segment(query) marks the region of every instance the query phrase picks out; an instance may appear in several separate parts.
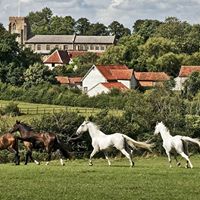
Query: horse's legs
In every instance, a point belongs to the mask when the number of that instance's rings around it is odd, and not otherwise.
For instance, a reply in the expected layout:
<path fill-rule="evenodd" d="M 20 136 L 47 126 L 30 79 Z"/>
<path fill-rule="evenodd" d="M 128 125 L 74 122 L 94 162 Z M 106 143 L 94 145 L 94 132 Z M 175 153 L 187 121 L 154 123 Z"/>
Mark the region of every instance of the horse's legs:
<path fill-rule="evenodd" d="M 49 165 L 49 163 L 51 160 L 51 151 L 48 151 L 48 155 L 46 165 Z"/>
<path fill-rule="evenodd" d="M 63 161 L 62 156 L 63 158 L 63 155 L 61 151 L 59 150 L 61 149 L 56 150 L 58 151 L 60 158 L 60 162 L 63 167 L 65 164 Z"/>
<path fill-rule="evenodd" d="M 106 152 L 104 152 L 105 158 L 107 159 L 109 167 L 110 165 L 111 167 L 111 163 L 108 157 L 108 153 Z"/>
<path fill-rule="evenodd" d="M 166 153 L 168 157 L 168 160 L 170 164 L 170 169 L 172 167 L 171 163 L 171 159 L 170 152 L 169 153 L 166 149 Z"/>
<path fill-rule="evenodd" d="M 13 147 L 9 147 L 8 149 L 10 152 L 15 154 L 15 164 L 18 165 L 20 164 L 20 157 L 18 153 L 18 150 L 14 149 Z"/>
<path fill-rule="evenodd" d="M 133 150 L 127 146 L 126 149 L 129 154 L 131 157 L 132 163 L 134 167 L 133 156 Z"/>
<path fill-rule="evenodd" d="M 181 155 L 181 156 L 186 159 L 187 162 L 186 167 L 188 167 L 188 162 L 191 169 L 192 167 L 193 169 L 193 166 L 188 156 L 183 152 L 179 154 Z"/>
<path fill-rule="evenodd" d="M 177 158 L 177 154 L 175 152 L 174 157 L 176 161 L 177 166 L 179 166 L 180 168 L 181 163 L 179 162 Z"/>
<path fill-rule="evenodd" d="M 123 150 L 120 150 L 128 159 L 130 163 L 130 167 L 133 167 L 133 163 L 131 157 L 131 156 L 125 149 L 121 149 Z"/>
<path fill-rule="evenodd" d="M 90 155 L 89 163 L 89 167 L 90 166 L 94 165 L 92 163 L 92 158 L 98 151 L 95 147 Z"/>

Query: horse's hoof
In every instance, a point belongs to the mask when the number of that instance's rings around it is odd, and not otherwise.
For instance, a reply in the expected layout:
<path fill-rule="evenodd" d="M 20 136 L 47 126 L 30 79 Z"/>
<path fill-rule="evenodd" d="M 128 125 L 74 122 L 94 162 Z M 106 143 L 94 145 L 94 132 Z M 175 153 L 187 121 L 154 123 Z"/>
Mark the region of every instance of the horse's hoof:
<path fill-rule="evenodd" d="M 89 163 L 89 166 L 93 166 L 93 164 L 91 163 Z"/>

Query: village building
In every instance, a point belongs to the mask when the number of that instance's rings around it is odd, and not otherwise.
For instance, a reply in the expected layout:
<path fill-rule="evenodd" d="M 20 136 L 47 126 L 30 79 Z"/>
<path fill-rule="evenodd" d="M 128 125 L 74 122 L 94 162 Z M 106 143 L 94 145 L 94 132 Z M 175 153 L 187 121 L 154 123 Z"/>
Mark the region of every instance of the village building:
<path fill-rule="evenodd" d="M 157 86 L 162 86 L 164 82 L 170 80 L 170 77 L 164 72 L 134 72 L 135 78 L 138 84 L 138 87 L 143 88 L 151 88 Z"/>
<path fill-rule="evenodd" d="M 52 54 L 46 57 L 46 59 L 44 59 L 43 63 L 49 67 L 49 69 L 52 69 L 57 66 L 60 66 L 69 64 L 70 60 L 70 57 L 67 51 L 65 50 L 55 50 Z"/>
<path fill-rule="evenodd" d="M 72 88 L 79 89 L 81 90 L 82 84 L 82 80 L 81 82 L 82 77 L 75 77 L 61 76 L 57 76 L 55 77 L 59 84 L 60 83 L 62 85 L 64 85 L 68 87 L 68 88 Z"/>
<path fill-rule="evenodd" d="M 23 45 L 28 48 L 29 48 L 35 52 L 42 54 L 48 54 L 54 49 L 66 50 L 71 51 L 100 52 L 104 52 L 108 47 L 115 44 L 115 36 L 89 36 L 75 35 L 77 34 L 71 35 L 39 35 L 31 36 L 27 18 L 23 17 L 9 17 L 9 32 L 12 33 L 17 33 L 18 35 L 17 40 L 19 44 Z"/>
<path fill-rule="evenodd" d="M 95 96 L 101 93 L 108 93 L 112 88 L 116 88 L 120 90 L 135 88 L 137 83 L 136 82 L 135 77 L 134 79 L 133 69 L 129 69 L 127 66 L 123 65 L 117 65 L 97 66 L 93 65 L 83 78 L 82 81 L 82 91 L 90 96 Z"/>
<path fill-rule="evenodd" d="M 172 90 L 176 90 L 178 91 L 183 90 L 185 81 L 187 80 L 190 75 L 194 72 L 200 72 L 200 66 L 181 66 L 181 67 L 178 77 L 177 77 L 173 80 L 175 80 L 175 88 Z"/>

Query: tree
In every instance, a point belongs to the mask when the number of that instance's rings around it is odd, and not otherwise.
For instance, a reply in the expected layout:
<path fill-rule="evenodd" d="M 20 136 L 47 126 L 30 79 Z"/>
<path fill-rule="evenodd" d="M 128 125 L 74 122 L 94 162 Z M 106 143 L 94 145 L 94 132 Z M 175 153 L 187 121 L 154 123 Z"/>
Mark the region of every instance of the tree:
<path fill-rule="evenodd" d="M 51 34 L 58 34 L 65 35 L 63 34 L 69 35 L 74 34 L 74 30 L 75 20 L 70 16 L 66 16 L 63 18 L 64 17 L 53 16 L 51 20 L 50 26 L 50 30 Z"/>
<path fill-rule="evenodd" d="M 124 54 L 126 50 L 126 47 L 125 47 L 121 45 L 117 46 L 112 46 L 107 49 L 105 53 L 101 55 L 99 60 L 97 61 L 101 64 L 107 65 L 112 64 L 125 64 Z"/>
<path fill-rule="evenodd" d="M 170 57 L 169 58 L 169 54 L 158 61 L 158 63 L 157 64 L 157 60 L 164 55 L 171 52 L 175 54 L 177 51 L 176 46 L 174 42 L 168 39 L 160 37 L 152 37 L 147 40 L 145 44 L 140 46 L 139 48 L 140 52 L 138 59 L 138 65 L 141 66 L 146 67 L 144 68 L 148 71 L 159 71 L 163 68 L 159 69 L 159 65 L 164 61 L 164 58 L 166 63 L 166 59 L 172 58 L 172 53 Z M 174 61 L 175 63 L 175 58 Z"/>
<path fill-rule="evenodd" d="M 182 65 L 199 66 L 200 64 L 200 52 L 196 52 L 191 55 L 187 55 L 186 53 L 183 57 L 182 61 Z"/>
<path fill-rule="evenodd" d="M 144 38 L 145 42 L 148 38 L 152 37 L 157 30 L 157 28 L 163 23 L 157 20 L 152 20 L 146 19 L 144 20 L 138 20 L 134 23 L 133 28 L 133 32 L 136 33 Z"/>
<path fill-rule="evenodd" d="M 88 19 L 86 18 L 82 18 L 78 19 L 75 23 L 75 32 L 80 35 L 87 35 L 88 32 L 90 28 L 90 23 Z"/>
<path fill-rule="evenodd" d="M 45 83 L 45 82 L 56 83 L 55 77 L 53 73 L 47 68 L 49 67 L 39 63 L 35 63 L 26 70 L 24 74 L 24 78 L 25 80 L 24 85 L 25 87 L 29 87 Z"/>
<path fill-rule="evenodd" d="M 28 16 L 27 17 L 31 28 L 31 32 L 34 34 L 49 34 L 50 32 L 50 27 L 51 21 L 53 14 L 51 10 L 52 9 L 45 7 L 47 8 L 44 8 L 40 11 L 34 12 L 30 12 Z"/>
<path fill-rule="evenodd" d="M 76 66 L 77 68 L 74 72 L 73 70 L 73 75 L 76 76 L 84 76 L 87 72 L 93 65 L 97 63 L 97 61 L 99 58 L 99 57 L 96 53 L 90 52 L 89 52 L 85 53 L 85 54 L 78 57 L 74 59 L 73 60 L 73 66 Z"/>
<path fill-rule="evenodd" d="M 187 40 L 188 40 L 192 26 L 186 22 L 182 22 L 176 18 L 174 17 L 168 17 L 165 21 L 165 22 L 160 25 L 154 35 L 156 37 L 161 37 L 165 38 L 170 39 L 175 43 L 180 53 L 186 53 L 191 52 L 191 49 L 189 51 L 190 46 Z"/>
<path fill-rule="evenodd" d="M 200 90 L 200 72 L 193 72 L 185 82 L 184 85 L 184 93 L 189 97 L 194 97 Z"/>
<path fill-rule="evenodd" d="M 104 24 L 100 23 L 94 23 L 96 24 L 91 24 L 87 33 L 87 35 L 92 35 L 101 36 L 101 35 L 103 36 L 108 35 L 107 28 Z"/>
<path fill-rule="evenodd" d="M 115 35 L 116 39 L 118 40 L 123 36 L 127 36 L 131 34 L 131 33 L 130 29 L 124 27 L 123 24 L 118 23 L 120 22 L 114 21 L 108 26 L 108 31 L 110 34 L 111 35 Z"/>
<path fill-rule="evenodd" d="M 157 59 L 155 64 L 157 67 L 157 71 L 161 71 L 165 72 L 174 77 L 176 77 L 178 75 L 181 65 L 181 63 L 176 54 L 169 52 L 171 53 L 167 53 Z"/>

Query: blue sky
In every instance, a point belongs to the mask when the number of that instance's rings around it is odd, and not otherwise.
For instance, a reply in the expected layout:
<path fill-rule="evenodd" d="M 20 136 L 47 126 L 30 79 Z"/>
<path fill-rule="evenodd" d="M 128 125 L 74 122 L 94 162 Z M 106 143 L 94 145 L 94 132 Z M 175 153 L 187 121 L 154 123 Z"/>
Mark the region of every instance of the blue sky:
<path fill-rule="evenodd" d="M 200 25 L 200 0 L 20 0 L 20 12 L 21 16 L 26 16 L 31 11 L 38 11 L 45 7 L 49 7 L 53 11 L 54 15 L 65 16 L 71 16 L 76 20 L 81 17 L 85 17 L 89 19 L 89 21 L 93 23 L 98 22 L 103 23 L 108 26 L 112 21 L 116 20 L 123 24 L 132 30 L 132 26 L 137 19 L 157 19 L 161 21 L 164 21 L 166 17 L 172 16 L 176 17 L 182 21 L 186 21 L 192 24 L 199 23 Z M 0 0 L 0 22 L 7 28 L 9 16 L 18 16 L 18 0 Z"/>

